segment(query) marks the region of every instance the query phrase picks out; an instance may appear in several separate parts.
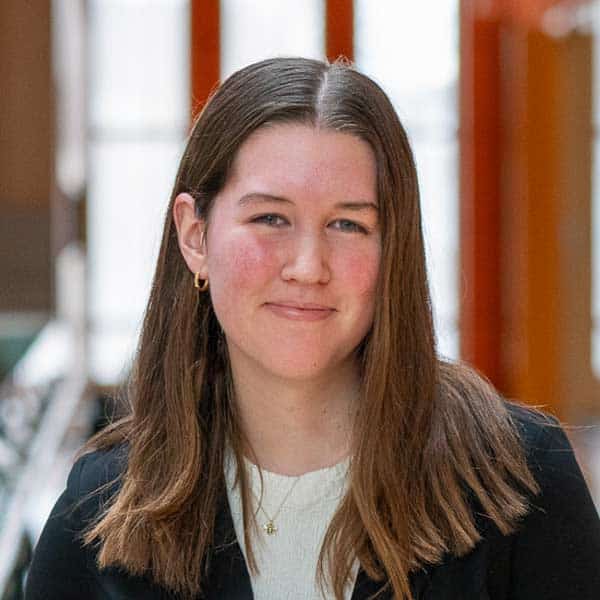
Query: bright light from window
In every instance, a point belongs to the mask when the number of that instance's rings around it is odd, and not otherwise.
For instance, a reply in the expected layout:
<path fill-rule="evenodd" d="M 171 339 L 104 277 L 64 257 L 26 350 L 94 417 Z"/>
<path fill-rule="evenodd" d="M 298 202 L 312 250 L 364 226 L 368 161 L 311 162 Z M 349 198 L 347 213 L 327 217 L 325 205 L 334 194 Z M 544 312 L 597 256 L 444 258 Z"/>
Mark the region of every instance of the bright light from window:
<path fill-rule="evenodd" d="M 323 59 L 324 53 L 324 0 L 262 0 L 258 2 L 254 0 L 221 0 L 221 70 L 223 78 L 246 65 L 267 58 L 278 56 L 300 56 Z"/>
<path fill-rule="evenodd" d="M 415 154 L 421 189 L 422 208 L 429 274 L 431 284 L 439 353 L 455 359 L 459 355 L 458 306 L 458 254 L 459 242 L 458 219 L 458 153 L 456 96 L 459 58 L 458 45 L 458 0 L 424 0 L 408 3 L 391 0 L 355 0 L 355 57 L 359 68 L 376 79 L 389 94 L 408 132 Z"/>
<path fill-rule="evenodd" d="M 90 375 L 99 383 L 114 384 L 122 377 L 134 351 L 156 259 L 163 219 L 189 124 L 189 5 L 187 0 L 89 0 L 88 6 L 89 137 L 88 218 L 88 264 L 90 331 Z"/>

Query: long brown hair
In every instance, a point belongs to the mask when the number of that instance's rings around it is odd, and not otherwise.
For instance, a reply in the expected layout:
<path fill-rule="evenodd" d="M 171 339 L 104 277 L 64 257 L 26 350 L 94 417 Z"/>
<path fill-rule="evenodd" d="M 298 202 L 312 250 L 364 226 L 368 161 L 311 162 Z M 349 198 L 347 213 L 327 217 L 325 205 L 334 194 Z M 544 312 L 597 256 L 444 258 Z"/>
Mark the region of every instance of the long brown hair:
<path fill-rule="evenodd" d="M 355 425 L 348 490 L 328 529 L 321 552 L 318 573 L 321 584 L 330 583 L 337 599 L 341 600 L 355 556 L 372 579 L 387 579 L 396 598 L 410 598 L 409 570 L 440 561 L 445 553 L 465 554 L 480 540 L 470 499 L 472 495 L 501 531 L 510 533 L 527 510 L 525 492 L 537 490 L 506 407 L 494 389 L 467 366 L 442 360 L 437 356 L 426 269 L 416 171 L 407 136 L 386 94 L 371 80 L 343 62 L 328 63 L 300 58 L 278 58 L 255 63 L 235 73 L 218 88 L 193 126 L 178 172 L 167 211 L 159 257 L 136 356 L 127 388 L 129 414 L 92 439 L 88 448 L 105 448 L 125 441 L 129 457 L 118 494 L 86 535 L 86 543 L 99 543 L 98 566 L 118 565 L 133 574 L 150 573 L 157 582 L 185 596 L 199 593 L 207 575 L 206 557 L 213 538 L 217 506 L 224 493 L 223 463 L 226 444 L 231 444 L 240 464 L 242 436 L 236 416 L 226 345 L 208 294 L 198 294 L 179 250 L 172 212 L 174 198 L 183 191 L 194 196 L 197 215 L 209 218 L 213 198 L 223 186 L 237 150 L 253 131 L 269 123 L 298 122 L 349 133 L 368 141 L 376 157 L 382 243 L 382 251 L 374 323 L 358 349 L 362 373 L 362 399 Z M 255 569 L 251 543 L 249 491 L 244 469 L 238 469 L 250 569 Z"/>

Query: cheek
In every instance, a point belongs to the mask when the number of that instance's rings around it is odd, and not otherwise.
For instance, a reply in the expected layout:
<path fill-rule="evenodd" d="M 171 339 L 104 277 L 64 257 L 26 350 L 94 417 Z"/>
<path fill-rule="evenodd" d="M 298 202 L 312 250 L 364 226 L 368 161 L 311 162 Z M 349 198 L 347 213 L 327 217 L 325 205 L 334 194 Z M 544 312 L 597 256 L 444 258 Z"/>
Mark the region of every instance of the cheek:
<path fill-rule="evenodd" d="M 214 293 L 234 294 L 234 300 L 236 291 L 248 290 L 258 287 L 267 277 L 271 277 L 276 269 L 277 260 L 272 248 L 265 242 L 248 235 L 233 235 L 222 237 L 218 247 L 213 249 L 209 254 L 208 270 L 212 288 Z"/>
<path fill-rule="evenodd" d="M 365 302 L 370 301 L 374 298 L 379 270 L 380 260 L 380 253 L 379 248 L 375 248 L 359 253 L 353 253 L 345 257 L 339 266 L 339 272 L 347 286 L 351 287 L 355 296 L 360 298 Z"/>

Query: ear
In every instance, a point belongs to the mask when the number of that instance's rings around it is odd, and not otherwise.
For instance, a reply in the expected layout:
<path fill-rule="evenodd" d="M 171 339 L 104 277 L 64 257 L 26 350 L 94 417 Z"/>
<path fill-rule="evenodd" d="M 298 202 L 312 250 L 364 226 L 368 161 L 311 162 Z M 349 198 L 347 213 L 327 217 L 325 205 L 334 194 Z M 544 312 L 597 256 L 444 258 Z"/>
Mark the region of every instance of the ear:
<path fill-rule="evenodd" d="M 200 279 L 207 279 L 208 275 L 206 245 L 205 236 L 206 224 L 205 220 L 196 216 L 195 211 L 195 202 L 192 196 L 187 193 L 181 193 L 175 199 L 173 206 L 173 217 L 177 231 L 179 248 L 188 267 L 192 273 L 200 272 Z"/>

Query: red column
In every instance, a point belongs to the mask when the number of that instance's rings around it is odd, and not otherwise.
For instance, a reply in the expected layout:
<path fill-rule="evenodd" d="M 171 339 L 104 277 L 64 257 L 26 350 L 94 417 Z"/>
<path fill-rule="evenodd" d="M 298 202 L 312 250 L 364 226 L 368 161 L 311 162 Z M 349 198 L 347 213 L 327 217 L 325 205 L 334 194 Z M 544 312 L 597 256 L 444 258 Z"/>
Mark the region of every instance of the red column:
<path fill-rule="evenodd" d="M 591 321 L 589 300 L 591 273 L 590 255 L 591 107 L 591 70 L 592 42 L 590 34 L 570 28 L 574 19 L 562 2 L 560 13 L 548 13 L 557 0 L 536 0 L 528 3 L 505 0 L 461 0 L 460 158 L 461 206 L 461 355 L 484 373 L 505 395 L 548 408 L 565 419 L 588 410 L 599 383 L 592 378 L 589 352 Z M 549 19 L 559 18 L 563 35 L 556 37 L 545 31 Z"/>
<path fill-rule="evenodd" d="M 219 0 L 191 0 L 191 62 L 191 110 L 193 118 L 199 113 L 211 92 L 219 82 L 220 76 L 220 5 Z"/>
<path fill-rule="evenodd" d="M 326 55 L 329 60 L 333 61 L 341 55 L 352 61 L 354 56 L 353 35 L 354 31 L 353 0 L 326 0 Z"/>
<path fill-rule="evenodd" d="M 500 19 L 496 11 L 481 13 L 476 2 L 463 1 L 461 5 L 461 27 L 460 128 L 459 132 L 460 150 L 460 238 L 461 265 L 460 310 L 461 356 L 487 375 L 497 386 L 502 387 L 503 381 L 500 357 L 502 332 L 500 231 L 501 141 L 500 70 Z"/>

